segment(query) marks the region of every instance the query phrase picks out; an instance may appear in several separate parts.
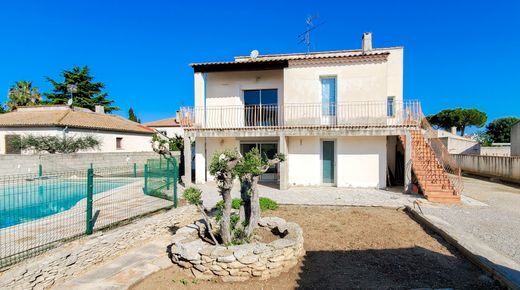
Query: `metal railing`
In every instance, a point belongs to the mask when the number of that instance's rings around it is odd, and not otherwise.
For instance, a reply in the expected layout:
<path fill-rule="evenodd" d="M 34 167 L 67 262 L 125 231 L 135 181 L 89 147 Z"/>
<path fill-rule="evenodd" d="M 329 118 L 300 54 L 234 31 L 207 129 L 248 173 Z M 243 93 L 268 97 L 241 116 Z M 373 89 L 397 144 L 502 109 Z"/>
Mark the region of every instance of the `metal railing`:
<path fill-rule="evenodd" d="M 447 174 L 455 192 L 455 194 L 460 195 L 463 190 L 463 184 L 461 172 L 461 169 L 457 162 L 449 152 L 443 143 L 438 137 L 438 133 L 433 128 L 424 115 L 421 119 L 421 126 L 423 135 L 429 144 L 433 151 L 437 160 Z"/>
<path fill-rule="evenodd" d="M 369 101 L 367 102 L 353 102 L 324 104 L 320 103 L 311 103 L 272 105 L 246 105 L 224 106 L 188 107 L 181 108 L 180 115 L 180 122 L 183 127 L 202 128 L 252 128 L 265 127 L 269 128 L 284 127 L 329 126 L 335 127 L 348 126 L 387 126 L 410 125 L 419 126 L 422 114 L 419 101 L 392 102 L 382 101 Z"/>
<path fill-rule="evenodd" d="M 156 211 L 172 207 L 176 202 L 175 188 L 177 175 L 175 162 L 163 168 L 159 175 L 155 174 L 156 170 L 153 165 L 151 171 L 135 164 L 116 167 L 96 168 L 91 167 L 83 170 L 74 170 L 62 172 L 47 172 L 41 166 L 38 173 L 6 176 L 0 176 L 0 268 L 7 266 L 40 253 L 61 243 L 108 227 L 112 227 L 124 221 Z M 151 174 L 149 179 L 145 178 L 145 174 Z M 148 181 L 148 191 L 144 186 Z M 155 196 L 159 191 L 162 196 Z"/>

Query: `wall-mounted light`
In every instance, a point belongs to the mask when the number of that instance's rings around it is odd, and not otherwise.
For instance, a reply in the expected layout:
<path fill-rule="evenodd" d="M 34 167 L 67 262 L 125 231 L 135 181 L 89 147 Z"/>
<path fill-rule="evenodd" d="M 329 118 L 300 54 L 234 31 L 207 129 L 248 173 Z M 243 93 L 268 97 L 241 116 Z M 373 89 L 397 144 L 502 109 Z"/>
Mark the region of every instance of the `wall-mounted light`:
<path fill-rule="evenodd" d="M 220 142 L 220 146 L 222 146 L 224 144 L 225 140 L 223 139 L 221 139 Z"/>

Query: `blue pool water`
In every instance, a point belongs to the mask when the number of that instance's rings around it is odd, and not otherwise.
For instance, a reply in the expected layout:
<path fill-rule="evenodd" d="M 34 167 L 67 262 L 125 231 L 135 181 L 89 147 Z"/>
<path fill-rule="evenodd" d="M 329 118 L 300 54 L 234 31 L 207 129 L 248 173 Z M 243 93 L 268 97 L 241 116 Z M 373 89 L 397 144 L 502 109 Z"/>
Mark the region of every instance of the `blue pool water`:
<path fill-rule="evenodd" d="M 0 228 L 8 227 L 44 217 L 67 210 L 73 207 L 77 202 L 86 197 L 86 181 L 67 180 L 59 179 L 49 179 L 47 180 L 24 181 L 22 186 L 10 186 L 0 187 Z M 93 190 L 94 194 L 120 187 L 135 181 L 130 179 L 103 180 L 98 179 L 94 181 Z"/>

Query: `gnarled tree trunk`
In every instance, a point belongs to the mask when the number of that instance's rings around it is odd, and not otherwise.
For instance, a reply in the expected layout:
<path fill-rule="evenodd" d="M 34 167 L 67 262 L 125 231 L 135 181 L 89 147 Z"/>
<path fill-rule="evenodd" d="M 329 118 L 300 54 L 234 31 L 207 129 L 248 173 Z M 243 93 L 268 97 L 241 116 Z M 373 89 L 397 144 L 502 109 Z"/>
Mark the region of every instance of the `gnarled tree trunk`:
<path fill-rule="evenodd" d="M 251 236 L 253 232 L 258 226 L 258 222 L 260 218 L 260 211 L 261 211 L 259 199 L 258 186 L 259 176 L 254 176 L 251 178 L 250 199 L 250 213 L 246 229 L 245 230 L 245 237 Z"/>

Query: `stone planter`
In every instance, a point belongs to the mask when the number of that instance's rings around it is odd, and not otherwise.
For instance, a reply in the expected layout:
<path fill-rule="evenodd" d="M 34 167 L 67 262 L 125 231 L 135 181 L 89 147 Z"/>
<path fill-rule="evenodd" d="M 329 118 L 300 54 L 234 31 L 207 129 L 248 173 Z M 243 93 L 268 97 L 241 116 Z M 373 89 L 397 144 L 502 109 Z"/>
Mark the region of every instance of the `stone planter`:
<path fill-rule="evenodd" d="M 196 278 L 206 280 L 218 278 L 225 282 L 244 281 L 254 277 L 265 279 L 278 276 L 283 272 L 287 271 L 298 263 L 298 259 L 306 253 L 303 247 L 303 231 L 298 224 L 289 222 L 277 217 L 266 217 L 259 220 L 259 227 L 265 227 L 279 233 L 279 238 L 269 243 L 256 242 L 248 244 L 224 247 L 225 246 L 217 246 L 204 242 L 200 237 L 199 233 L 205 230 L 204 225 L 197 222 L 179 229 L 173 237 L 173 244 L 171 248 L 171 258 L 173 262 L 184 268 L 189 269 Z"/>

